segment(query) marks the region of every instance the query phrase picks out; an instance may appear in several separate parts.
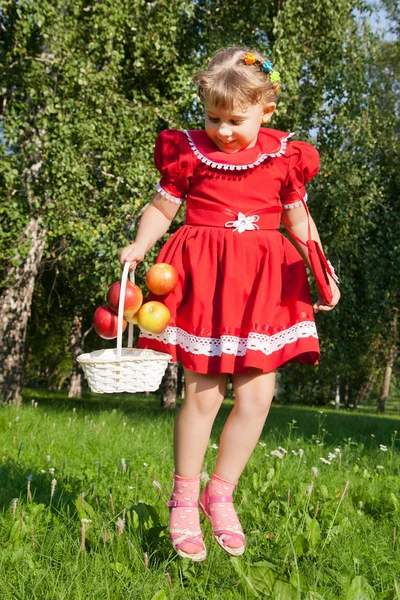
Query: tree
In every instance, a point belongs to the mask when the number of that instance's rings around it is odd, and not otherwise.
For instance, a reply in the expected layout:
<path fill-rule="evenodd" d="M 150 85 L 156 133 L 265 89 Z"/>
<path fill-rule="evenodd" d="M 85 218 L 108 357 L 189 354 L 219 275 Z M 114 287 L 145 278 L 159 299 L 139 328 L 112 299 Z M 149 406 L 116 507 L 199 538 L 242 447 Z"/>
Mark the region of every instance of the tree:
<path fill-rule="evenodd" d="M 117 268 L 117 248 L 125 242 L 142 204 L 147 202 L 155 182 L 148 174 L 154 139 L 161 123 L 171 125 L 177 118 L 187 95 L 181 93 L 189 84 L 186 63 L 177 63 L 181 41 L 180 19 L 192 10 L 191 2 L 183 0 L 170 4 L 165 1 L 150 4 L 144 0 L 100 3 L 85 7 L 80 1 L 30 4 L 8 0 L 3 3 L 0 19 L 4 36 L 0 47 L 1 95 L 3 133 L 1 178 L 3 242 L 10 244 L 1 263 L 4 283 L 0 316 L 2 345 L 0 351 L 2 398 L 8 400 L 19 400 L 23 374 L 25 331 L 35 282 L 43 252 L 47 254 L 64 245 L 74 249 L 62 256 L 58 268 L 67 259 L 79 277 L 89 261 L 92 269 L 86 282 L 92 291 L 92 298 L 99 296 L 99 289 Z M 112 269 L 100 258 L 105 255 L 116 258 Z"/>
<path fill-rule="evenodd" d="M 301 2 L 263 2 L 208 0 L 111 1 L 86 5 L 79 0 L 32 3 L 4 0 L 0 18 L 4 41 L 0 45 L 1 98 L 3 129 L 0 173 L 1 213 L 0 260 L 4 284 L 2 292 L 12 298 L 0 307 L 4 345 L 0 352 L 3 398 L 17 399 L 22 383 L 22 369 L 13 368 L 4 359 L 11 355 L 13 364 L 22 367 L 26 325 L 22 320 L 30 313 L 31 297 L 22 293 L 22 272 L 25 268 L 35 297 L 28 335 L 31 365 L 41 362 L 34 340 L 38 330 L 47 332 L 62 363 L 74 323 L 82 318 L 82 330 L 74 329 L 77 348 L 83 331 L 88 331 L 95 306 L 101 301 L 109 284 L 120 277 L 116 251 L 132 237 L 141 211 L 152 196 L 157 178 L 152 162 L 153 141 L 160 129 L 201 125 L 202 111 L 196 99 L 190 75 L 205 64 L 215 49 L 233 42 L 257 47 L 271 57 L 282 74 L 285 86 L 273 127 L 296 131 L 305 140 L 316 130 L 322 157 L 322 173 L 310 187 L 311 209 L 319 225 L 329 257 L 345 268 L 343 305 L 334 315 L 326 315 L 320 325 L 324 357 L 316 376 L 294 368 L 284 375 L 283 393 L 296 379 L 306 398 L 310 391 L 325 400 L 336 387 L 337 375 L 355 382 L 358 371 L 369 376 L 371 341 L 376 338 L 372 312 L 362 316 L 354 309 L 369 296 L 371 270 L 361 269 L 365 255 L 362 244 L 374 221 L 377 161 L 373 159 L 375 146 L 364 132 L 366 114 L 371 114 L 366 63 L 372 52 L 373 37 L 359 18 L 368 13 L 369 6 L 360 0 Z M 153 261 L 158 248 L 154 249 L 137 271 L 138 283 L 142 286 L 144 271 Z M 30 263 L 25 259 L 33 245 L 32 222 L 37 228 L 38 248 Z M 49 321 L 60 323 L 60 337 L 50 333 Z M 86 341 L 93 346 L 100 343 L 90 332 Z"/>

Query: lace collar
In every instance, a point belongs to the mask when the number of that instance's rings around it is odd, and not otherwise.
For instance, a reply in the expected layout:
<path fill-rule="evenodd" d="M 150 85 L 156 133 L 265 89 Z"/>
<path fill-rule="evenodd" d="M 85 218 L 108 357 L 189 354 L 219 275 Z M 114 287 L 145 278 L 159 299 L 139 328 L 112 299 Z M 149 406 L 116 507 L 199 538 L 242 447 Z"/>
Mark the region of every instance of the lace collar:
<path fill-rule="evenodd" d="M 214 168 L 226 170 L 245 170 L 256 167 L 268 158 L 273 158 L 283 156 L 286 151 L 287 141 L 294 133 L 287 133 L 276 130 L 262 128 L 260 130 L 256 144 L 251 148 L 231 154 L 220 151 L 203 130 L 194 130 L 190 131 L 184 130 L 191 148 L 193 152 L 201 162 Z"/>

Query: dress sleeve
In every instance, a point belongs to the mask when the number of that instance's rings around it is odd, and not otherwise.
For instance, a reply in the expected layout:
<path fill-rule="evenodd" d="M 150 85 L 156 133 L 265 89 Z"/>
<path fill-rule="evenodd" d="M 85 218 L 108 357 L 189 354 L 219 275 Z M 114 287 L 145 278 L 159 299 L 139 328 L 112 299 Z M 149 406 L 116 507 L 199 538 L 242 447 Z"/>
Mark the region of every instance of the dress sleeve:
<path fill-rule="evenodd" d="M 282 187 L 280 196 L 284 208 L 294 208 L 302 205 L 301 197 L 307 202 L 307 196 L 305 184 L 313 178 L 318 173 L 320 163 L 318 151 L 310 144 L 305 142 L 290 142 L 287 154 L 289 162 L 287 177 Z"/>
<path fill-rule="evenodd" d="M 156 167 L 161 174 L 161 178 L 157 186 L 157 191 L 167 200 L 176 204 L 182 204 L 189 189 L 192 175 L 192 164 L 190 152 L 185 134 L 183 132 L 175 130 L 165 130 L 160 133 L 156 140 L 154 158 Z"/>

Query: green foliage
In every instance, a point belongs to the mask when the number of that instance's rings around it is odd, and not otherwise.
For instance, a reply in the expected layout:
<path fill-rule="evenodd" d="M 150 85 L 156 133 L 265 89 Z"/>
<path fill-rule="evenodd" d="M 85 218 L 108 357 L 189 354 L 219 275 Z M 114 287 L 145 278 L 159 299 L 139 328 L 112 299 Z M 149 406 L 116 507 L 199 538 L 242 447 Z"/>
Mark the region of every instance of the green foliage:
<path fill-rule="evenodd" d="M 134 237 L 141 212 L 152 197 L 157 178 L 152 157 L 155 136 L 162 128 L 202 127 L 201 108 L 196 101 L 191 75 L 206 64 L 211 54 L 221 46 L 236 43 L 258 48 L 270 56 L 283 76 L 284 89 L 272 127 L 295 131 L 302 140 L 313 136 L 321 154 L 322 171 L 310 187 L 311 211 L 319 227 L 327 254 L 340 272 L 342 301 L 333 314 L 317 316 L 323 357 L 316 373 L 295 367 L 282 374 L 282 398 L 325 403 L 333 398 L 338 377 L 357 392 L 372 374 L 379 380 L 385 362 L 393 308 L 399 305 L 399 247 L 395 223 L 399 220 L 398 7 L 390 0 L 383 2 L 393 21 L 394 41 L 383 41 L 371 33 L 366 20 L 373 10 L 365 0 L 264 2 L 208 0 L 149 1 L 127 0 L 87 4 L 79 0 L 34 3 L 3 0 L 1 10 L 0 85 L 0 269 L 3 287 L 9 286 L 8 265 L 22 263 L 31 245 L 23 230 L 30 217 L 42 217 L 46 233 L 46 249 L 39 280 L 36 285 L 28 334 L 28 381 L 38 371 L 38 381 L 61 386 L 70 368 L 68 329 L 76 314 L 83 314 L 84 330 L 89 328 L 95 307 L 103 302 L 106 288 L 119 277 L 118 250 Z M 143 286 L 145 270 L 153 263 L 163 239 L 148 255 L 137 271 L 137 282 Z M 95 349 L 102 343 L 90 335 L 86 346 Z M 172 227 L 171 232 L 183 221 L 182 213 Z"/>

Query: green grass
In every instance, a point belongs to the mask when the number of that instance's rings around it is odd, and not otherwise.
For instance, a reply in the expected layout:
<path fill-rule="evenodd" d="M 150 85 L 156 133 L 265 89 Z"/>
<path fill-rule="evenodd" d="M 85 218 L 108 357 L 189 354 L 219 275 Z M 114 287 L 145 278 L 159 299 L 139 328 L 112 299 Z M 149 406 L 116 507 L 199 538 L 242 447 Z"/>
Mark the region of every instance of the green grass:
<path fill-rule="evenodd" d="M 209 557 L 198 565 L 176 557 L 170 546 L 167 533 L 168 515 L 166 504 L 170 494 L 173 468 L 172 439 L 175 413 L 161 410 L 157 397 L 99 396 L 87 393 L 81 401 L 67 400 L 66 394 L 25 389 L 23 407 L 0 407 L 0 599 L 83 599 L 198 600 L 255 598 L 321 600 L 360 600 L 372 598 L 400 600 L 399 493 L 400 444 L 398 440 L 399 418 L 274 405 L 257 448 L 241 479 L 234 499 L 249 543 L 245 555 L 237 560 L 228 556 L 213 541 L 208 523 L 202 522 Z M 210 474 L 215 460 L 219 435 L 233 402 L 225 401 L 217 418 L 203 468 Z M 84 553 L 81 549 L 82 519 L 88 519 Z M 118 534 L 117 520 L 125 517 L 125 528 Z M 269 454 L 280 447 L 283 458 Z M 319 470 L 316 478 L 312 473 L 313 466 Z M 52 479 L 57 481 L 52 497 Z M 320 457 L 330 460 L 331 464 L 322 463 Z"/>

